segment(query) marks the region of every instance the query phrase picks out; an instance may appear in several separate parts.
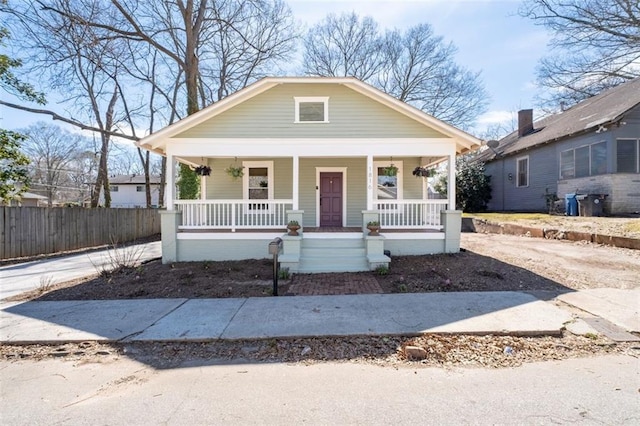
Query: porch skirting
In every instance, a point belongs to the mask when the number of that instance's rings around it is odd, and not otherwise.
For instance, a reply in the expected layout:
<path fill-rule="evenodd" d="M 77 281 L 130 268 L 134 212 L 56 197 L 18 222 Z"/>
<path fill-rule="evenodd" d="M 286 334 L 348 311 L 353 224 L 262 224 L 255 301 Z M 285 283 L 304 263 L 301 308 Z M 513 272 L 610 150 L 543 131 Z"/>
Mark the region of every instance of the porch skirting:
<path fill-rule="evenodd" d="M 268 243 L 277 237 L 283 237 L 283 233 L 274 232 L 254 233 L 231 233 L 184 232 L 176 234 L 177 257 L 169 262 L 238 260 L 249 259 L 264 259 L 272 257 L 268 254 Z M 444 232 L 416 233 L 393 233 L 385 234 L 384 245 L 384 250 L 389 250 L 392 255 L 419 255 L 443 253 L 445 245 L 445 236 Z"/>

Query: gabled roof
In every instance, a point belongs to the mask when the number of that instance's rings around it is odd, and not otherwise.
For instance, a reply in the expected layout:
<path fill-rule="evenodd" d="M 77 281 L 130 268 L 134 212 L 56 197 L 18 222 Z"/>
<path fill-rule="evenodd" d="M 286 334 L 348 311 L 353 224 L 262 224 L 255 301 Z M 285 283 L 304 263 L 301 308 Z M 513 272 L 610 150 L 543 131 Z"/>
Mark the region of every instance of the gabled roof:
<path fill-rule="evenodd" d="M 495 149 L 501 156 L 508 156 L 536 146 L 557 141 L 576 135 L 592 131 L 603 130 L 612 124 L 619 122 L 627 112 L 640 104 L 640 78 L 636 78 L 583 101 L 563 112 L 549 116 L 535 122 L 533 126 L 534 131 L 522 137 L 518 137 L 518 131 L 514 131 L 499 141 L 499 146 Z M 477 160 L 491 161 L 497 156 L 490 150 L 486 150 Z"/>
<path fill-rule="evenodd" d="M 116 185 L 131 184 L 135 184 L 139 185 L 141 184 L 145 184 L 145 175 L 139 175 L 133 174 L 131 175 L 121 175 L 113 176 L 109 178 L 109 182 L 111 185 L 118 184 Z M 150 175 L 150 184 L 160 184 L 160 176 L 156 175 Z"/>
<path fill-rule="evenodd" d="M 460 153 L 476 149 L 480 146 L 481 141 L 473 136 L 457 128 L 435 118 L 414 107 L 399 100 L 353 77 L 266 77 L 203 109 L 136 142 L 137 146 L 164 155 L 167 140 L 174 136 L 232 108 L 237 105 L 262 93 L 280 84 L 340 84 L 391 108 L 420 123 L 456 140 L 456 150 Z"/>

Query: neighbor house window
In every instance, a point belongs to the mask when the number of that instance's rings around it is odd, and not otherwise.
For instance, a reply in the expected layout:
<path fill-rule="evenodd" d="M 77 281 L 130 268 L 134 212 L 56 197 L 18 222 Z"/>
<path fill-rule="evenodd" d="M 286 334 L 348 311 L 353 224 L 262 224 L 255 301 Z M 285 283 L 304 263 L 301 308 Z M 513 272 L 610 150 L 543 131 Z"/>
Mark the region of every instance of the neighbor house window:
<path fill-rule="evenodd" d="M 145 191 L 144 186 L 136 186 L 136 191 L 139 192 L 143 192 Z"/>
<path fill-rule="evenodd" d="M 525 187 L 529 185 L 529 156 L 525 157 L 519 158 L 515 161 L 517 161 L 517 187 Z"/>
<path fill-rule="evenodd" d="M 617 141 L 616 160 L 618 173 L 640 173 L 640 141 L 635 139 L 618 139 Z"/>
<path fill-rule="evenodd" d="M 243 190 L 244 198 L 248 200 L 268 200 L 273 199 L 273 161 L 255 162 L 246 161 L 242 163 L 244 168 L 243 185 Z M 248 211 L 254 211 L 267 210 L 270 204 L 264 203 L 248 204 Z"/>
<path fill-rule="evenodd" d="M 329 122 L 328 117 L 328 107 L 329 97 L 294 97 L 295 105 L 295 116 L 294 123 L 325 123 Z"/>
<path fill-rule="evenodd" d="M 560 179 L 569 179 L 597 175 L 606 173 L 607 167 L 607 151 L 606 142 L 599 142 L 597 143 L 563 151 L 560 154 Z"/>
<path fill-rule="evenodd" d="M 119 187 L 117 185 L 114 185 L 110 186 L 110 191 L 113 192 L 117 192 L 119 191 Z"/>

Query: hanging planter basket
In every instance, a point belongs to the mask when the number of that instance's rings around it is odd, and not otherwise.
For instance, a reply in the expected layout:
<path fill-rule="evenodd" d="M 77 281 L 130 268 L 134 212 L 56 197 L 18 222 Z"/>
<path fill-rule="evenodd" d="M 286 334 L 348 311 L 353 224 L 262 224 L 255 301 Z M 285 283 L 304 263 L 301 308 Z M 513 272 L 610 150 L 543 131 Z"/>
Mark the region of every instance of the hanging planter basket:
<path fill-rule="evenodd" d="M 413 170 L 412 174 L 416 177 L 430 177 L 434 175 L 435 173 L 435 169 L 430 169 L 422 167 L 417 167 Z"/>
<path fill-rule="evenodd" d="M 391 177 L 396 176 L 398 172 L 398 168 L 395 165 L 391 164 L 383 169 L 384 176 L 388 176 Z"/>
<path fill-rule="evenodd" d="M 210 167 L 205 165 L 203 165 L 196 167 L 194 170 L 197 175 L 202 176 L 209 176 L 211 172 L 211 168 Z"/>
<path fill-rule="evenodd" d="M 235 180 L 244 176 L 244 170 L 243 172 L 244 167 L 240 166 L 236 166 L 230 165 L 226 170 L 225 168 L 225 172 Z"/>

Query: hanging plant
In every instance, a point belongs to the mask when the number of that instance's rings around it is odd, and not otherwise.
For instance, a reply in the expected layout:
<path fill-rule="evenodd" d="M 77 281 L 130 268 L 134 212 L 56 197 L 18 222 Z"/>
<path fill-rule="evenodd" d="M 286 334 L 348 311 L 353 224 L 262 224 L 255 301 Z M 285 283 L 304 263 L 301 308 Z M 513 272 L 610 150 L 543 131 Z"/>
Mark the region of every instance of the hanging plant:
<path fill-rule="evenodd" d="M 383 174 L 386 176 L 392 177 L 397 175 L 398 171 L 398 168 L 393 164 L 391 164 L 383 169 Z"/>
<path fill-rule="evenodd" d="M 202 166 L 197 166 L 194 171 L 195 171 L 196 174 L 200 176 L 209 176 L 211 172 L 211 168 L 210 167 L 205 165 L 200 165 Z"/>
<path fill-rule="evenodd" d="M 226 170 L 225 168 L 225 172 L 235 180 L 244 176 L 244 170 L 243 172 L 244 167 L 240 166 L 236 166 L 230 165 Z"/>
<path fill-rule="evenodd" d="M 413 170 L 412 174 L 417 177 L 431 177 L 435 175 L 435 169 L 431 168 L 427 168 L 418 166 Z"/>

